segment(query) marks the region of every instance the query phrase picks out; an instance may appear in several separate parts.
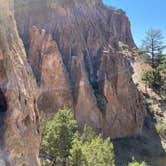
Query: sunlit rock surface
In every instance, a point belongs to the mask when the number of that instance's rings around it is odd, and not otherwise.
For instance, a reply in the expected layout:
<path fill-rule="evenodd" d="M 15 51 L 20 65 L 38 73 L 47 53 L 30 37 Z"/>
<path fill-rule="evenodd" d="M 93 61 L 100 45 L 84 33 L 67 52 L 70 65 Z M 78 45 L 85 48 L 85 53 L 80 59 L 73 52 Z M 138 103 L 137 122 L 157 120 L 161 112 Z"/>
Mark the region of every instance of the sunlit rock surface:
<path fill-rule="evenodd" d="M 40 0 L 24 0 L 26 1 L 15 0 L 15 14 L 20 36 L 23 40 L 28 56 L 27 56 L 42 92 L 38 104 L 39 108 L 45 112 L 56 111 L 63 106 L 67 106 L 71 107 L 78 122 L 81 128 L 86 123 L 92 125 L 96 131 L 103 133 L 104 136 L 109 136 L 113 138 L 136 135 L 135 134 L 140 134 L 145 114 L 145 109 L 140 95 L 132 80 L 132 73 L 130 64 L 125 56 L 119 52 L 119 43 L 123 43 L 131 49 L 135 47 L 130 30 L 130 23 L 123 10 L 116 10 L 110 7 L 106 7 L 100 0 L 54 0 L 50 1 Z M 47 102 L 42 106 L 43 100 Z"/>
<path fill-rule="evenodd" d="M 0 0 L 0 165 L 5 166 L 9 165 L 10 166 L 35 166 L 39 165 L 38 157 L 39 143 L 40 138 L 39 135 L 39 118 L 37 106 L 36 102 L 37 100 L 37 95 L 34 91 L 38 88 L 35 80 L 30 66 L 27 61 L 25 50 L 22 42 L 19 37 L 14 16 L 13 9 L 13 5 L 12 1 L 6 0 Z"/>

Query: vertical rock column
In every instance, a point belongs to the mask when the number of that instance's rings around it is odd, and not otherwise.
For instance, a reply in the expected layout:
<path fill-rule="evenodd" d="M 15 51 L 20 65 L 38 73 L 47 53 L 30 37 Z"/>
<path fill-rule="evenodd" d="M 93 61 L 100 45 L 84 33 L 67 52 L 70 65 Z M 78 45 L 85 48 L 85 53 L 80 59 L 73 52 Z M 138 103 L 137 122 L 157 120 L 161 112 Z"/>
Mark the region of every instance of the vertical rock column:
<path fill-rule="evenodd" d="M 40 165 L 38 159 L 38 154 L 40 138 L 39 133 L 39 120 L 38 111 L 36 107 L 37 88 L 36 83 L 34 78 L 30 67 L 26 59 L 26 55 L 23 44 L 19 37 L 14 17 L 13 10 L 13 2 L 9 0 L 0 0 L 0 45 L 1 63 L 0 63 L 2 70 L 0 73 L 0 82 L 4 76 L 6 81 L 1 82 L 1 89 L 5 97 L 5 100 L 7 104 L 5 112 L 3 132 L 3 140 L 1 144 L 1 151 L 0 155 L 1 161 L 9 165 L 14 166 L 36 166 Z M 1 138 L 2 141 L 2 135 Z"/>

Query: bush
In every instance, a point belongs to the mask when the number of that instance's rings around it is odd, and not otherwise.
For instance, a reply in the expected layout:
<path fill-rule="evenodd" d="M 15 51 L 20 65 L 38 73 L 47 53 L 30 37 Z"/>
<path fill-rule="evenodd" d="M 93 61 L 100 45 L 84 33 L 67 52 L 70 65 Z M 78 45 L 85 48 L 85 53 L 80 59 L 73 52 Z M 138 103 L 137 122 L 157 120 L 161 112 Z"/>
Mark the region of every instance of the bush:
<path fill-rule="evenodd" d="M 155 90 L 156 91 L 161 95 L 164 97 L 166 96 L 166 55 L 161 55 L 160 63 L 159 63 L 157 68 L 153 69 L 152 68 L 150 69 L 144 70 L 142 73 L 142 79 L 145 83 L 147 88 L 147 86 L 148 86 Z"/>
<path fill-rule="evenodd" d="M 161 76 L 160 75 L 158 72 L 152 69 L 147 69 L 149 70 L 144 70 L 142 74 L 142 79 L 146 84 L 148 86 L 152 88 L 158 89 L 160 85 Z"/>
<path fill-rule="evenodd" d="M 96 134 L 92 128 L 90 126 L 86 125 L 85 124 L 83 132 L 81 136 L 81 140 L 83 143 L 87 142 L 91 142 L 96 136 Z"/>
<path fill-rule="evenodd" d="M 111 143 L 109 138 L 104 140 L 101 136 L 94 135 L 94 134 L 90 128 L 88 127 L 87 126 L 85 130 L 84 128 L 85 133 L 81 136 L 77 133 L 74 140 L 73 139 L 73 144 L 71 149 L 70 152 L 70 165 L 73 166 L 93 166 L 91 165 L 100 166 L 114 166 L 114 151 L 113 144 Z M 87 135 L 87 139 L 85 139 L 85 135 Z M 87 131 L 90 131 L 90 133 L 87 133 Z M 92 132 L 92 136 L 91 134 Z"/>
<path fill-rule="evenodd" d="M 159 70 L 161 75 L 161 95 L 166 96 L 166 55 L 163 55 L 161 63 L 159 66 Z"/>
<path fill-rule="evenodd" d="M 78 132 L 77 134 L 76 132 L 75 137 L 73 141 L 72 148 L 70 150 L 69 162 L 71 166 L 82 166 L 87 165 L 87 161 L 86 157 L 83 153 L 82 149 L 83 145 L 83 143 L 80 139 L 80 136 Z"/>
<path fill-rule="evenodd" d="M 65 108 L 64 109 L 59 111 L 49 120 L 43 125 L 42 138 L 41 149 L 41 153 L 49 157 L 52 161 L 57 162 L 57 161 L 63 164 L 64 166 L 69 155 L 69 153 L 73 139 L 75 133 L 77 128 L 77 123 L 73 116 L 72 112 L 69 109 Z"/>
<path fill-rule="evenodd" d="M 134 160 L 130 163 L 129 164 L 128 166 L 146 166 L 146 164 L 147 163 L 143 162 L 140 163 L 135 160 L 135 158 L 131 159 Z"/>
<path fill-rule="evenodd" d="M 165 134 L 166 128 L 166 124 L 162 121 L 158 121 L 156 125 L 155 126 L 158 134 L 163 135 Z"/>
<path fill-rule="evenodd" d="M 49 120 L 44 122 L 42 126 L 42 141 L 41 146 L 40 155 L 43 159 L 42 164 L 44 166 L 52 165 L 69 166 L 93 166 L 91 165 L 98 166 L 114 166 L 114 150 L 113 145 L 110 141 L 110 139 L 103 139 L 100 135 L 96 135 L 92 128 L 86 125 L 85 126 L 82 134 L 79 133 L 77 129 L 77 124 L 70 110 L 66 109 L 61 110 L 57 113 Z"/>

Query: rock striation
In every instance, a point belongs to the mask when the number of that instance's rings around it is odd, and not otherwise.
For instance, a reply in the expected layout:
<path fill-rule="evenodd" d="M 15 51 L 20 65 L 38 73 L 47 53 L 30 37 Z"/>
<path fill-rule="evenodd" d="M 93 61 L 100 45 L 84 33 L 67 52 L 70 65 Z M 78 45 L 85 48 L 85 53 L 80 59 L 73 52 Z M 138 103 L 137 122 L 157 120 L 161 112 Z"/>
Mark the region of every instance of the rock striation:
<path fill-rule="evenodd" d="M 40 138 L 39 129 L 39 118 L 37 106 L 37 95 L 34 91 L 38 88 L 30 66 L 27 61 L 25 50 L 22 42 L 19 37 L 14 16 L 13 7 L 13 2 L 10 0 L 0 0 L 0 165 L 3 166 L 7 165 L 12 166 L 35 166 L 40 165 L 38 158 L 39 142 Z"/>
<path fill-rule="evenodd" d="M 103 4 L 101 0 L 23 0 L 15 0 L 15 15 L 19 33 L 24 43 L 26 50 L 28 60 L 32 68 L 40 89 L 40 96 L 38 100 L 38 108 L 48 113 L 53 112 L 64 106 L 71 107 L 78 122 L 81 128 L 86 123 L 90 124 L 97 132 L 101 132 L 105 136 L 109 136 L 112 138 L 117 138 L 139 134 L 141 131 L 144 119 L 146 113 L 142 98 L 132 79 L 132 70 L 128 58 L 120 51 L 121 45 L 126 45 L 131 51 L 135 46 L 130 29 L 130 23 L 125 13 L 121 10 L 116 10 Z"/>

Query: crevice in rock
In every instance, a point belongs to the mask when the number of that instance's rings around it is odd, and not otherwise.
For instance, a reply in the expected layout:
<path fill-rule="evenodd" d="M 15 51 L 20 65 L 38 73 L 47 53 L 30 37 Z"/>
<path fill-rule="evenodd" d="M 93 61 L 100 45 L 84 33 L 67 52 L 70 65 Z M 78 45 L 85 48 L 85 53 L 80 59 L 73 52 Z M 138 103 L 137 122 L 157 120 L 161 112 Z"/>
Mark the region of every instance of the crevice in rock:
<path fill-rule="evenodd" d="M 30 115 L 26 116 L 24 120 L 23 121 L 24 125 L 28 128 L 29 124 L 30 126 L 31 121 L 30 117 L 28 116 Z"/>
<path fill-rule="evenodd" d="M 106 98 L 100 91 L 99 85 L 100 84 L 96 81 L 92 83 L 92 87 L 94 91 L 94 94 L 96 98 L 98 108 L 99 108 L 103 115 L 104 115 L 104 114 L 106 110 L 107 99 Z"/>
<path fill-rule="evenodd" d="M 4 138 L 5 124 L 5 118 L 7 110 L 7 102 L 4 94 L 0 88 L 0 147 L 2 147 L 4 139 L 3 136 Z"/>
<path fill-rule="evenodd" d="M 2 125 L 3 127 L 5 114 L 7 110 L 7 102 L 4 94 L 0 88 L 0 129 Z"/>

